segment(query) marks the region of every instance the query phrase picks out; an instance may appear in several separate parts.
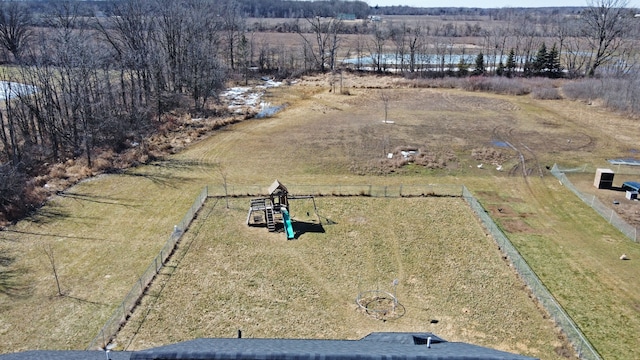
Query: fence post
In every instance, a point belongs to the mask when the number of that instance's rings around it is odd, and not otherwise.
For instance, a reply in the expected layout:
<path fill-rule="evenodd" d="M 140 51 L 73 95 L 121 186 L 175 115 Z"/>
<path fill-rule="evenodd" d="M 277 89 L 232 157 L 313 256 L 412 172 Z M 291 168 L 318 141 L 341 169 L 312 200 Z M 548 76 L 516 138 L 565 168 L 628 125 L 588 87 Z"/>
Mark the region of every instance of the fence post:
<path fill-rule="evenodd" d="M 106 340 L 104 332 L 104 329 L 101 329 L 100 333 L 101 333 L 102 340 L 102 344 L 104 345 L 101 345 L 106 347 L 107 343 L 106 345 Z"/>
<path fill-rule="evenodd" d="M 124 300 L 121 304 L 120 309 L 121 307 L 121 321 L 124 322 L 126 317 L 125 307 L 125 303 Z"/>

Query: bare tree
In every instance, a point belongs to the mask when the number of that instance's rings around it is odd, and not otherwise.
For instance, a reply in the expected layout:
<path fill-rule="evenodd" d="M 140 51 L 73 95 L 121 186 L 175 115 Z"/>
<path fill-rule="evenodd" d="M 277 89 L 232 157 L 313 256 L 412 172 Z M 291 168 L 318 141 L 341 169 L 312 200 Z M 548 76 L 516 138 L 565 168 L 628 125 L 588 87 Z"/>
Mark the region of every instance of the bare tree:
<path fill-rule="evenodd" d="M 594 76 L 597 69 L 605 62 L 612 58 L 625 42 L 625 36 L 632 26 L 633 14 L 630 9 L 627 8 L 628 0 L 594 0 L 589 2 L 589 6 L 583 13 L 581 18 L 583 22 L 583 34 L 587 40 L 593 52 L 587 72 L 587 76 Z"/>
<path fill-rule="evenodd" d="M 380 94 L 380 99 L 382 102 L 384 106 L 384 121 L 382 122 L 387 123 L 388 121 L 388 110 L 390 98 L 388 93 L 382 90 L 381 90 L 379 94 Z"/>
<path fill-rule="evenodd" d="M 24 214 L 24 205 L 25 189 L 26 175 L 17 167 L 7 163 L 8 164 L 0 165 L 0 220 L 3 214 L 6 220 L 13 220 L 20 217 Z"/>
<path fill-rule="evenodd" d="M 242 34 L 239 43 L 238 48 L 238 52 L 240 64 L 240 69 L 245 82 L 245 86 L 249 85 L 248 84 L 250 67 L 251 67 L 252 54 L 253 40 L 249 40 L 246 35 L 247 34 Z"/>
<path fill-rule="evenodd" d="M 607 70 L 607 74 L 611 74 L 613 77 L 622 78 L 627 77 L 632 74 L 636 73 L 639 65 L 638 62 L 639 60 L 636 53 L 635 48 L 632 43 L 628 43 L 623 46 L 619 48 L 616 54 L 617 61 L 612 62 L 606 65 Z M 634 103 L 638 101 L 633 100 Z M 632 75 L 631 78 L 635 78 Z"/>
<path fill-rule="evenodd" d="M 229 209 L 229 204 L 228 183 L 228 170 L 225 164 L 221 162 L 219 162 L 217 168 L 218 172 L 220 175 L 223 183 L 223 187 L 225 192 L 225 195 L 226 209 Z"/>
<path fill-rule="evenodd" d="M 329 29 L 330 33 L 329 60 L 329 66 L 330 70 L 335 70 L 336 64 L 337 53 L 341 40 L 339 36 L 342 30 L 343 24 L 342 20 L 336 19 L 332 19 Z"/>
<path fill-rule="evenodd" d="M 408 35 L 409 64 L 409 71 L 412 72 L 416 71 L 416 67 L 418 51 L 422 45 L 423 41 L 422 27 L 421 25 L 417 25 L 413 27 Z"/>
<path fill-rule="evenodd" d="M 20 157 L 19 144 L 19 140 L 16 133 L 17 126 L 14 117 L 9 115 L 5 117 L 1 111 L 0 113 L 0 139 L 2 142 L 2 149 L 4 153 L 4 160 L 9 160 L 14 167 L 18 166 Z M 6 101 L 6 107 L 11 110 L 11 101 Z M 0 195 L 2 190 L 0 187 Z"/>
<path fill-rule="evenodd" d="M 22 53 L 27 43 L 28 39 L 32 36 L 31 25 L 31 14 L 29 10 L 23 2 L 10 0 L 2 0 L 0 3 L 0 44 L 11 53 L 16 61 L 20 61 Z"/>
<path fill-rule="evenodd" d="M 435 55 L 437 63 L 437 70 L 441 72 L 445 72 L 445 61 L 447 52 L 448 44 L 443 41 L 439 37 L 433 38 L 433 48 L 435 52 Z"/>
<path fill-rule="evenodd" d="M 563 57 L 564 65 L 568 73 L 568 77 L 577 77 L 584 73 L 584 69 L 588 66 L 587 59 L 584 55 L 584 50 L 583 52 L 584 44 L 583 45 L 580 37 L 570 37 L 564 43 L 564 50 Z"/>
<path fill-rule="evenodd" d="M 510 32 L 510 31 L 501 27 L 496 27 L 489 31 L 485 31 L 484 33 L 486 44 L 486 49 L 488 56 L 486 62 L 491 68 L 495 72 L 498 68 L 500 64 L 504 65 L 504 60 L 506 49 L 506 45 Z"/>
<path fill-rule="evenodd" d="M 221 4 L 222 24 L 226 45 L 226 49 L 228 58 L 229 66 L 232 70 L 236 69 L 237 56 L 236 52 L 242 52 L 239 48 L 242 44 L 242 40 L 245 26 L 243 16 L 242 18 L 240 4 L 235 0 L 226 0 Z"/>
<path fill-rule="evenodd" d="M 186 56 L 185 51 L 185 28 L 187 26 L 187 9 L 182 2 L 171 0 L 156 0 L 154 10 L 157 15 L 156 22 L 158 30 L 157 44 L 161 54 L 158 54 L 159 60 L 164 66 L 161 67 L 161 72 L 167 79 L 157 79 L 162 81 L 163 85 L 161 90 L 175 91 L 179 92 L 181 89 L 183 77 L 184 79 Z"/>
<path fill-rule="evenodd" d="M 565 44 L 568 38 L 574 35 L 575 24 L 573 24 L 573 19 L 561 14 L 554 14 L 551 18 L 553 29 L 553 35 L 557 38 L 558 44 L 558 53 L 562 54 L 564 50 Z"/>
<path fill-rule="evenodd" d="M 157 44 L 155 23 L 149 15 L 153 9 L 149 2 L 142 0 L 127 0 L 113 3 L 112 11 L 114 15 L 107 21 L 98 21 L 96 24 L 103 41 L 116 52 L 116 60 L 120 63 L 121 69 L 120 77 L 122 85 L 129 79 L 129 100 L 123 92 L 123 105 L 130 104 L 130 111 L 138 110 L 146 107 L 151 95 L 151 86 L 154 82 L 152 78 L 154 73 L 151 60 L 154 50 L 153 45 Z"/>
<path fill-rule="evenodd" d="M 57 270 L 57 266 L 55 260 L 54 252 L 52 247 L 50 243 L 45 245 L 44 244 L 42 249 L 48 260 L 52 268 L 53 273 L 57 288 L 57 294 L 58 296 L 62 296 L 63 294 L 61 290 L 58 273 Z"/>
<path fill-rule="evenodd" d="M 210 15 L 213 11 L 209 2 L 201 0 L 189 0 L 190 10 L 188 14 L 187 26 L 185 32 L 186 54 L 186 70 L 185 83 L 197 110 L 202 110 L 211 96 L 217 96 L 217 92 L 223 89 L 226 70 L 218 56 L 223 46 L 220 35 L 220 24 Z"/>
<path fill-rule="evenodd" d="M 363 59 L 365 52 L 366 42 L 367 44 L 366 36 L 362 34 L 358 34 L 355 40 L 354 41 L 354 49 L 356 57 L 355 64 L 356 71 L 357 70 L 361 70 L 363 67 Z"/>
<path fill-rule="evenodd" d="M 305 47 L 306 54 L 312 61 L 316 70 L 323 72 L 328 68 L 332 70 L 335 66 L 335 60 L 340 39 L 338 35 L 342 27 L 342 21 L 336 18 L 331 18 L 327 19 L 317 16 L 313 17 L 307 17 L 306 19 L 311 28 L 312 33 L 314 40 L 309 39 L 309 35 L 303 33 L 300 28 L 297 33 L 302 37 Z"/>
<path fill-rule="evenodd" d="M 522 34 L 522 40 L 520 49 L 522 58 L 520 60 L 523 72 L 526 73 L 529 71 L 530 63 L 533 59 L 536 45 L 539 40 L 539 38 L 536 33 L 534 24 L 527 19 L 522 25 L 520 30 Z"/>
<path fill-rule="evenodd" d="M 64 44 L 70 41 L 74 34 L 74 31 L 82 33 L 85 26 L 84 19 L 80 14 L 80 4 L 69 0 L 65 0 L 52 3 L 49 10 L 43 14 L 43 21 L 54 34 L 51 40 L 60 41 Z"/>
<path fill-rule="evenodd" d="M 405 65 L 407 48 L 409 41 L 408 35 L 411 33 L 411 29 L 406 22 L 402 22 L 398 27 L 391 27 L 390 36 L 395 46 L 395 61 L 396 71 L 405 72 Z"/>
<path fill-rule="evenodd" d="M 387 65 L 386 62 L 387 58 L 384 53 L 386 41 L 389 39 L 390 35 L 389 30 L 379 25 L 374 27 L 373 32 L 373 36 L 369 50 L 370 56 L 376 71 L 381 72 L 386 69 Z"/>

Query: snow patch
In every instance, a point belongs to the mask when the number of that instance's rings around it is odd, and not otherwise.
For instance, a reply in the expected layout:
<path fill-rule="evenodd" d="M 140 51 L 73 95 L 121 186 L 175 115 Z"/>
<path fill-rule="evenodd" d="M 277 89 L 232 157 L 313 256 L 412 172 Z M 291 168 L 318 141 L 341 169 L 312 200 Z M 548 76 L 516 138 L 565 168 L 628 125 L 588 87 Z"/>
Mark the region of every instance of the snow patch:
<path fill-rule="evenodd" d="M 271 79 L 266 79 L 263 84 L 252 87 L 233 87 L 228 89 L 220 94 L 221 99 L 227 103 L 228 109 L 234 113 L 238 114 L 250 112 L 254 112 L 259 114 L 264 113 L 264 115 L 259 117 L 267 117 L 274 114 L 282 108 L 282 106 L 272 106 L 268 103 L 262 102 L 262 99 L 267 89 L 281 86 L 283 82 L 278 82 Z"/>

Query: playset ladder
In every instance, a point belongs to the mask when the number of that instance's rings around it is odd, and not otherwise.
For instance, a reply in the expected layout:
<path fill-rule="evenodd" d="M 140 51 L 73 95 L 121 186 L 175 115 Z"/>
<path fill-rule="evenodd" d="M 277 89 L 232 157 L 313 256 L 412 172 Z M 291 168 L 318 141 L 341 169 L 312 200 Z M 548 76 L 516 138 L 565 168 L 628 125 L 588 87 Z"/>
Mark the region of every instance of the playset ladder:
<path fill-rule="evenodd" d="M 270 232 L 274 232 L 276 229 L 273 208 L 269 207 L 268 206 L 265 210 L 266 216 L 267 227 L 269 231 Z"/>

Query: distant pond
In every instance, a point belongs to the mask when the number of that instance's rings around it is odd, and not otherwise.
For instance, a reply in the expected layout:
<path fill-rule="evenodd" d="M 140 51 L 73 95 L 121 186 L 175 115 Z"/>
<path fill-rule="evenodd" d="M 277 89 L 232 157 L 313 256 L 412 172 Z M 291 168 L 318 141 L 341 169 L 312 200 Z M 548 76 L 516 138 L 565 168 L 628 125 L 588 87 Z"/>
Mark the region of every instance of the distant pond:
<path fill-rule="evenodd" d="M 15 82 L 0 81 L 0 100 L 4 100 L 13 98 L 22 95 L 22 96 L 32 94 L 37 92 L 37 87 L 30 85 L 23 84 Z"/>

